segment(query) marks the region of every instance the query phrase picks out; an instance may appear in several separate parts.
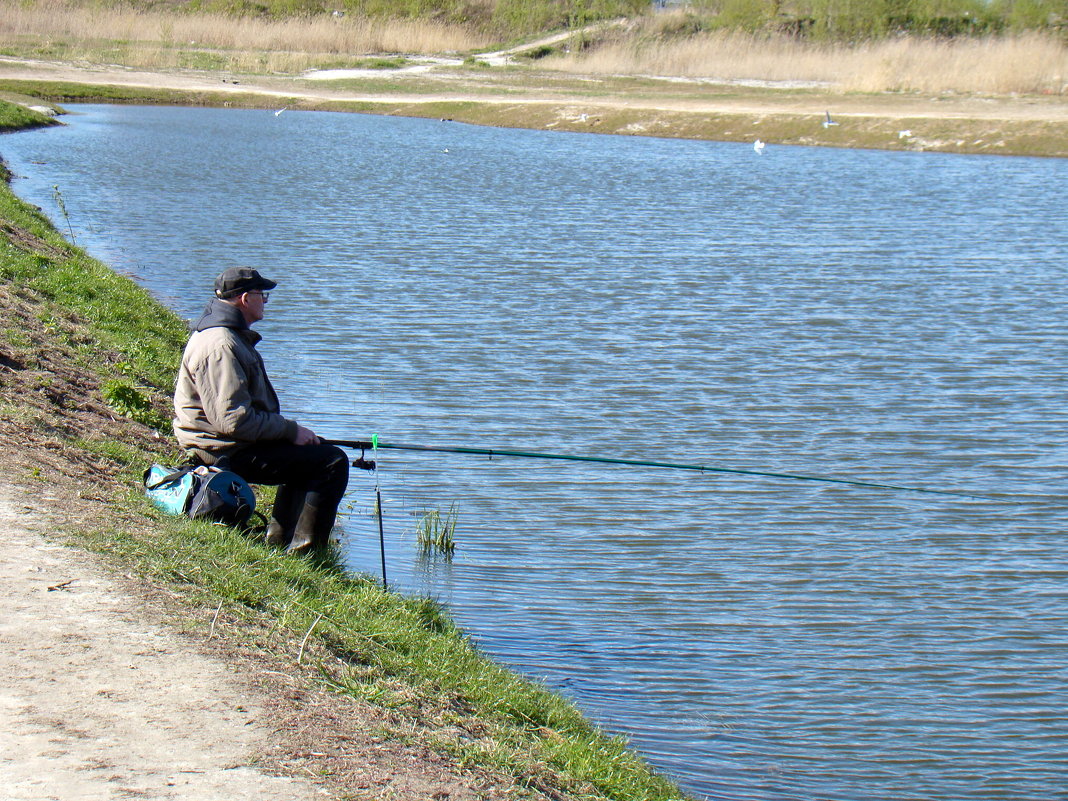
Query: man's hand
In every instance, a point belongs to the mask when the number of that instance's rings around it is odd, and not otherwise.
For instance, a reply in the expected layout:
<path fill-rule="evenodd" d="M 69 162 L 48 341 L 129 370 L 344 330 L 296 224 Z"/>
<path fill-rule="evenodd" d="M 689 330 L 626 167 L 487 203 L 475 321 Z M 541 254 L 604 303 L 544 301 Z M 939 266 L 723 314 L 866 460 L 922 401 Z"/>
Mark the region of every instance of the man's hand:
<path fill-rule="evenodd" d="M 296 436 L 294 440 L 294 444 L 299 445 L 312 445 L 319 444 L 320 441 L 318 436 L 314 432 L 307 428 L 298 424 Z"/>

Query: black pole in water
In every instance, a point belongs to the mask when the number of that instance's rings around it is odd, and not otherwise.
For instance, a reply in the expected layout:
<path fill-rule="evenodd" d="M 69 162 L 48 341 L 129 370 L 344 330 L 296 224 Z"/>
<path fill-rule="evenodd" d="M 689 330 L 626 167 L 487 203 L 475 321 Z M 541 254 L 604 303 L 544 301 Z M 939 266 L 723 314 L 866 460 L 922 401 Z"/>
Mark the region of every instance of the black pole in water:
<path fill-rule="evenodd" d="M 388 590 L 386 571 L 386 562 L 384 544 L 383 515 L 382 501 L 380 489 L 376 486 L 376 493 L 378 517 L 378 523 L 380 539 L 380 548 L 383 588 Z"/>

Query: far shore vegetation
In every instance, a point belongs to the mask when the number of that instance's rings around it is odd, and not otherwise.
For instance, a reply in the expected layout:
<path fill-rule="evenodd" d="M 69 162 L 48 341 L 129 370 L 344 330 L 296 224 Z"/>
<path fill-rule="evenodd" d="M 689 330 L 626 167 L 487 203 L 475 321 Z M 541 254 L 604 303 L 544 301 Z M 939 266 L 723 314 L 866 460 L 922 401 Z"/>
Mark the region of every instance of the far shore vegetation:
<path fill-rule="evenodd" d="M 783 34 L 759 34 L 735 30 L 706 30 L 682 37 L 657 35 L 656 21 L 636 32 L 618 33 L 606 32 L 595 47 L 547 56 L 542 63 L 545 68 L 585 74 L 644 74 L 694 79 L 713 78 L 786 84 L 818 84 L 828 89 L 847 92 L 879 92 L 1068 94 L 1068 47 L 1057 35 L 1036 31 L 1000 36 L 944 38 L 924 36 L 899 36 L 856 42 L 814 41 Z"/>
<path fill-rule="evenodd" d="M 184 603 L 183 625 L 210 637 L 224 635 L 273 654 L 289 653 L 294 673 L 372 710 L 376 736 L 395 739 L 450 756 L 457 766 L 474 766 L 514 783 L 515 797 L 634 801 L 682 799 L 679 790 L 653 770 L 619 738 L 604 734 L 564 698 L 484 657 L 433 599 L 405 597 L 385 590 L 375 578 L 345 573 L 335 558 L 295 559 L 235 530 L 163 515 L 148 503 L 140 486 L 141 471 L 153 462 L 174 463 L 180 457 L 166 430 L 170 389 L 186 335 L 185 323 L 136 284 L 66 241 L 47 218 L 11 193 L 6 168 L 0 173 L 0 305 L 6 311 L 0 329 L 0 427 L 19 448 L 36 449 L 9 480 L 56 494 L 62 480 L 93 481 L 71 492 L 82 502 L 99 504 L 58 536 L 102 553 L 123 573 L 135 572 Z M 0 131 L 51 123 L 50 117 L 0 100 Z"/>
<path fill-rule="evenodd" d="M 651 75 L 691 79 L 815 83 L 840 92 L 959 92 L 1063 95 L 1068 93 L 1068 0 L 870 0 L 844 3 L 821 0 L 701 0 L 661 3 L 632 0 L 160 0 L 112 3 L 100 0 L 25 0 L 0 7 L 0 55 L 42 59 L 77 60 L 147 69 L 191 69 L 285 75 L 321 68 L 362 67 L 383 56 L 465 56 L 475 64 L 479 53 L 527 41 L 524 63 L 540 70 L 584 74 Z M 538 37 L 555 31 L 571 34 L 559 41 L 538 45 Z"/>

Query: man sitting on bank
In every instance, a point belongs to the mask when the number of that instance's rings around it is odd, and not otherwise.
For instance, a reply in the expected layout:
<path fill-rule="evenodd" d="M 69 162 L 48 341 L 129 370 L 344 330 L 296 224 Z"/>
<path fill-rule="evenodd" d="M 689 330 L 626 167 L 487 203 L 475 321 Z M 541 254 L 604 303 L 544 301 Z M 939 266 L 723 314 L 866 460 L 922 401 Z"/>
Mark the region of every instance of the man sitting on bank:
<path fill-rule="evenodd" d="M 176 384 L 174 431 L 181 447 L 208 465 L 221 464 L 254 484 L 279 485 L 267 533 L 267 541 L 297 554 L 325 546 L 348 482 L 348 461 L 342 449 L 321 443 L 315 432 L 281 415 L 279 402 L 256 346 L 262 337 L 249 327 L 263 318 L 269 291 L 277 285 L 250 268 L 229 268 L 215 279 L 215 295 L 196 324 L 184 352 Z"/>

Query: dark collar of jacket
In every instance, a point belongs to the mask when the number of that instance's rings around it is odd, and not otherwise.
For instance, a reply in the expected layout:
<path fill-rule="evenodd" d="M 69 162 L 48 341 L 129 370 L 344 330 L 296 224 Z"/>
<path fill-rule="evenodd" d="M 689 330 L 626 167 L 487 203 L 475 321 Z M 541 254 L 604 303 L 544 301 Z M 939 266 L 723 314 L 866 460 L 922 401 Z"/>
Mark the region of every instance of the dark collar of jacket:
<path fill-rule="evenodd" d="M 246 322 L 239 308 L 218 298 L 213 298 L 208 304 L 200 318 L 193 324 L 193 330 L 197 332 L 212 328 L 220 327 L 233 329 L 241 335 L 251 345 L 255 345 L 262 339 L 261 335 L 251 329 Z"/>

